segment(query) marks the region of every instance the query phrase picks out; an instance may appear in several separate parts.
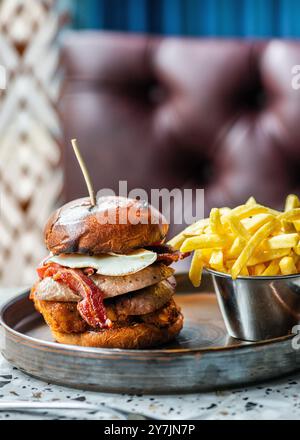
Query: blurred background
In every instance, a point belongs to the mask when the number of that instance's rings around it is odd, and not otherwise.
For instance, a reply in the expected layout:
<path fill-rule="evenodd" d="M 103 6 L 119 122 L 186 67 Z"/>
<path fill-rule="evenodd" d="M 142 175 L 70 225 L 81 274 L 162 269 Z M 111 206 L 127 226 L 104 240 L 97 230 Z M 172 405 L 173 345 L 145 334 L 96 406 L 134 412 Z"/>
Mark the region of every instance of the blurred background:
<path fill-rule="evenodd" d="M 143 32 L 152 34 L 169 35 L 225 37 L 298 37 L 300 33 L 299 19 L 300 5 L 299 0 L 64 0 L 59 2 L 61 10 L 68 9 L 72 12 L 72 20 L 71 27 L 75 29 L 91 29 L 114 30 L 125 32 Z"/>
<path fill-rule="evenodd" d="M 300 92 L 292 86 L 292 69 L 300 63 L 300 2 L 296 0 L 56 0 L 0 0 L 0 64 L 6 68 L 7 87 L 0 92 L 0 285 L 25 285 L 35 279 L 34 268 L 46 254 L 42 236 L 44 224 L 51 211 L 61 203 L 86 195 L 86 189 L 70 147 L 70 138 L 77 137 L 96 188 L 111 188 L 117 191 L 119 179 L 128 181 L 128 190 L 138 187 L 148 191 L 152 188 L 204 188 L 206 214 L 212 206 L 235 205 L 253 194 L 261 202 L 280 207 L 287 192 L 299 192 L 300 136 Z"/>

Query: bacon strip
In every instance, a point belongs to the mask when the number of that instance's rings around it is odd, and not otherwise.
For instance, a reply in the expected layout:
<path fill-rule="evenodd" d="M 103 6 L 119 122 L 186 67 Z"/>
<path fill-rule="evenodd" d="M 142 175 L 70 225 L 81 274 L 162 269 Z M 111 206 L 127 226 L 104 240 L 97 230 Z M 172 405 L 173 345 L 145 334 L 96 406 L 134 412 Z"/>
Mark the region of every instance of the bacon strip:
<path fill-rule="evenodd" d="M 146 247 L 146 249 L 150 250 L 157 253 L 158 254 L 157 261 L 163 262 L 164 264 L 169 265 L 173 263 L 183 259 L 187 257 L 192 253 L 188 252 L 184 253 L 179 251 L 174 251 L 172 247 L 168 245 L 164 244 L 160 244 L 162 245 L 152 246 Z"/>
<path fill-rule="evenodd" d="M 94 328 L 110 328 L 112 324 L 110 320 L 107 318 L 105 308 L 103 302 L 103 292 L 96 286 L 94 282 L 79 269 L 72 269 L 66 268 L 54 263 L 50 263 L 37 269 L 37 272 L 40 278 L 51 277 L 56 281 L 67 284 L 73 291 L 80 294 L 84 299 L 77 304 L 78 311 L 81 315 L 90 326 Z"/>
<path fill-rule="evenodd" d="M 174 251 L 174 249 L 170 246 L 166 244 L 160 243 L 156 243 L 158 244 L 153 244 L 149 246 L 146 246 L 145 249 L 152 251 L 158 254 L 169 253 L 173 253 Z"/>
<path fill-rule="evenodd" d="M 158 254 L 157 261 L 162 262 L 166 265 L 169 265 L 173 263 L 183 259 L 189 256 L 191 252 L 187 252 L 183 253 L 179 251 L 176 251 L 172 253 L 166 253 Z"/>

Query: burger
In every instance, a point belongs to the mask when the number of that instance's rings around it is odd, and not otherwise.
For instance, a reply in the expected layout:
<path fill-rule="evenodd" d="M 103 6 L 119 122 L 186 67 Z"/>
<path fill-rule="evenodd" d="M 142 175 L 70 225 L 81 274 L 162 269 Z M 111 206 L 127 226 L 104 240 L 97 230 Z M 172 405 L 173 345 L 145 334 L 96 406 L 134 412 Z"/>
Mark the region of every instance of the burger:
<path fill-rule="evenodd" d="M 39 279 L 32 288 L 30 297 L 50 328 L 55 340 L 60 343 L 84 346 L 130 349 L 141 349 L 164 344 L 176 337 L 182 329 L 183 319 L 180 309 L 173 299 L 176 285 L 172 263 L 187 256 L 164 244 L 169 225 L 163 215 L 152 206 L 140 200 L 110 196 L 97 198 L 95 206 L 91 205 L 89 198 L 84 198 L 72 201 L 54 212 L 47 222 L 44 233 L 45 243 L 50 253 L 37 269 Z"/>

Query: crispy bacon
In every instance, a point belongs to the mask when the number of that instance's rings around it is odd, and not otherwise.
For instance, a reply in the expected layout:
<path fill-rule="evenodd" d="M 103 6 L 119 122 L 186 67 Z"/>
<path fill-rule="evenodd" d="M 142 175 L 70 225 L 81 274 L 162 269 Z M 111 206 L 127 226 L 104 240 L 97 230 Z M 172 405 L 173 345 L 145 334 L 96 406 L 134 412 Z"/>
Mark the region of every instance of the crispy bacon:
<path fill-rule="evenodd" d="M 78 310 L 81 315 L 90 326 L 96 328 L 98 327 L 103 328 L 107 328 L 111 327 L 111 321 L 107 318 L 105 308 L 103 302 L 103 293 L 88 276 L 84 274 L 82 270 L 78 269 L 72 269 L 66 268 L 54 263 L 50 263 L 36 269 L 40 278 L 51 277 L 56 281 L 61 282 L 69 286 L 71 290 L 80 294 L 84 298 L 77 305 Z"/>
<path fill-rule="evenodd" d="M 45 275 L 46 271 L 48 270 L 50 265 L 48 263 L 47 265 L 43 265 L 37 268 L 36 270 L 38 275 L 40 279 L 44 279 L 47 275 Z M 57 265 L 59 264 L 52 263 L 51 266 L 54 267 L 60 268 L 61 266 Z"/>
<path fill-rule="evenodd" d="M 169 253 L 173 253 L 174 251 L 174 249 L 170 246 L 166 244 L 161 243 L 157 243 L 145 247 L 145 249 L 155 252 L 158 254 Z"/>
<path fill-rule="evenodd" d="M 165 265 L 169 265 L 173 263 L 183 259 L 189 256 L 191 252 L 187 252 L 183 253 L 179 251 L 175 251 L 172 253 L 166 253 L 158 254 L 157 261 L 160 262 L 164 263 Z"/>
<path fill-rule="evenodd" d="M 82 271 L 83 271 L 85 275 L 89 276 L 89 277 L 95 274 L 96 270 L 94 268 L 88 267 L 87 268 L 83 268 Z"/>
<path fill-rule="evenodd" d="M 189 256 L 191 252 L 185 252 L 185 253 L 178 251 L 174 251 L 174 250 L 171 246 L 164 244 L 159 244 L 161 245 L 145 247 L 147 249 L 157 253 L 158 254 L 157 261 L 163 262 L 164 264 L 169 265 L 173 263 L 183 259 Z"/>

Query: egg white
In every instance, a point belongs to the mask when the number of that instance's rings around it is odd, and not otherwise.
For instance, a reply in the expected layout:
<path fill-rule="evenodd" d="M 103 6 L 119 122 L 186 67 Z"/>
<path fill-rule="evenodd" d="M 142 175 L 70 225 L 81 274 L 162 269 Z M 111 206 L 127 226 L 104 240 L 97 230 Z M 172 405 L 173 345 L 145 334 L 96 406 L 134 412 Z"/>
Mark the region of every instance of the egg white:
<path fill-rule="evenodd" d="M 52 262 L 70 268 L 83 268 L 90 267 L 95 268 L 98 274 L 109 276 L 122 276 L 135 273 L 154 263 L 157 258 L 157 253 L 143 249 L 139 249 L 123 255 L 111 253 L 109 254 L 100 254 L 92 256 L 72 253 L 73 254 L 50 255 L 45 262 Z"/>

